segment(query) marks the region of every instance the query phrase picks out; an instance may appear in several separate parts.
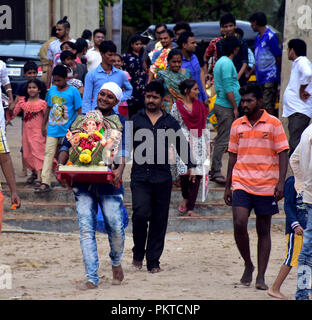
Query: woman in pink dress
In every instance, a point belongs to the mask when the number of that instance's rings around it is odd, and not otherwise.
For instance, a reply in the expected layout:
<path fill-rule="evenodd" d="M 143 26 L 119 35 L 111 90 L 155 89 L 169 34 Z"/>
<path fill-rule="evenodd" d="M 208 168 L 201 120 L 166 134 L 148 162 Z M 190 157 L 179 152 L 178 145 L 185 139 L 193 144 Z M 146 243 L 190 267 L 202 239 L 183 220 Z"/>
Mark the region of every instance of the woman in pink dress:
<path fill-rule="evenodd" d="M 23 152 L 23 157 L 27 167 L 38 177 L 34 182 L 35 186 L 40 186 L 41 180 L 41 173 L 43 165 L 46 137 L 42 133 L 42 126 L 44 115 L 47 109 L 47 103 L 39 97 L 41 89 L 41 82 L 37 79 L 27 81 L 27 92 L 25 97 L 21 97 L 14 109 L 12 118 L 10 120 L 14 119 L 22 110 L 24 113 L 24 120 L 22 140 Z"/>

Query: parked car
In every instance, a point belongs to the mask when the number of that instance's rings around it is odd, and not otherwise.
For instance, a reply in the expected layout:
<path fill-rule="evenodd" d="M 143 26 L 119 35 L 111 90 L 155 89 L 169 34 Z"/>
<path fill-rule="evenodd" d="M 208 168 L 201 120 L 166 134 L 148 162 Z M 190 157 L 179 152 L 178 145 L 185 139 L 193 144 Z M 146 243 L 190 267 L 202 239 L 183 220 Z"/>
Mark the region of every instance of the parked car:
<path fill-rule="evenodd" d="M 202 53 L 203 54 L 208 46 L 209 42 L 216 37 L 220 36 L 220 25 L 219 21 L 211 21 L 207 22 L 203 22 L 189 23 L 193 33 Z M 248 21 L 236 20 L 237 28 L 241 28 L 244 32 L 244 38 L 248 44 L 249 48 L 254 49 L 254 43 L 257 33 L 253 31 Z M 154 33 L 155 25 L 151 25 L 140 35 L 150 40 L 154 40 Z M 269 26 L 271 30 L 275 32 L 280 39 L 280 33 L 275 29 L 271 26 Z M 167 24 L 167 28 L 173 30 L 175 24 Z"/>
<path fill-rule="evenodd" d="M 26 78 L 24 76 L 23 67 L 26 61 L 34 61 L 38 66 L 38 76 L 40 79 L 42 72 L 39 54 L 40 49 L 44 41 L 28 41 L 16 40 L 14 41 L 0 41 L 0 59 L 4 61 L 6 65 L 12 88 L 13 94 L 14 94 L 17 88 L 20 83 L 25 82 Z"/>

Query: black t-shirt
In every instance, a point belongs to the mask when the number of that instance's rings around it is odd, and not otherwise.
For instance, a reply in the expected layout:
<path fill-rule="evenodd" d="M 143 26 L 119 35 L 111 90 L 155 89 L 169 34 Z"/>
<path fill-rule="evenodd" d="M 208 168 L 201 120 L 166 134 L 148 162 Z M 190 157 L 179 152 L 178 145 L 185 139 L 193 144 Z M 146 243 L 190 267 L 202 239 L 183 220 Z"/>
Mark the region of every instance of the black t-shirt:
<path fill-rule="evenodd" d="M 244 62 L 248 64 L 248 46 L 246 41 L 245 40 L 238 37 L 237 38 L 239 39 L 240 43 L 240 48 L 237 55 L 234 57 L 233 62 L 237 72 L 238 74 Z M 219 41 L 216 44 L 218 60 L 222 55 L 222 47 L 223 39 Z"/>
<path fill-rule="evenodd" d="M 77 79 L 81 80 L 83 83 L 84 84 L 86 73 L 87 75 L 88 69 L 87 71 L 87 66 L 84 64 L 76 63 L 77 66 L 75 72 L 74 70 L 74 74 L 78 74 Z"/>

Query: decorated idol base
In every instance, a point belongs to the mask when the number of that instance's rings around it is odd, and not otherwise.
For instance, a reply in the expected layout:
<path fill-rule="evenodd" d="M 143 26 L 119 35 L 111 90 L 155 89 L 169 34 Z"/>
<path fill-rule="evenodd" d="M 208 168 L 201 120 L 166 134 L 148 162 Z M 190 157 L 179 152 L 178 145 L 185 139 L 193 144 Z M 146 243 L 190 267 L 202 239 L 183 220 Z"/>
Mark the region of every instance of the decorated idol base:
<path fill-rule="evenodd" d="M 75 182 L 88 183 L 109 183 L 113 181 L 114 175 L 112 171 L 106 166 L 85 166 L 87 167 L 72 165 L 60 165 L 57 171 L 56 170 L 58 180 L 65 180 L 67 185 L 70 186 Z"/>
<path fill-rule="evenodd" d="M 113 163 L 118 151 L 121 140 L 123 128 L 118 116 L 116 115 L 111 115 L 104 118 L 102 114 L 99 110 L 93 110 L 84 115 L 79 115 L 66 134 L 66 138 L 71 145 L 69 152 L 69 159 L 66 165 L 59 166 L 57 173 L 59 180 L 65 180 L 69 186 L 74 182 L 97 183 L 111 183 L 114 179 L 114 175 L 108 167 L 108 165 Z"/>

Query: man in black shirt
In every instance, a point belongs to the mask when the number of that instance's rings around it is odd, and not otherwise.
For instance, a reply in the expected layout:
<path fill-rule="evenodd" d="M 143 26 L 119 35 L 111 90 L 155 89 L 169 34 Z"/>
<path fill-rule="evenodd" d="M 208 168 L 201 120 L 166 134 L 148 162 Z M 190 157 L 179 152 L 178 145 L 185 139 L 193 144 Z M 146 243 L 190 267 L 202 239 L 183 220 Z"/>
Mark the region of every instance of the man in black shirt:
<path fill-rule="evenodd" d="M 240 43 L 240 48 L 236 56 L 234 57 L 233 62 L 236 69 L 241 87 L 246 84 L 247 80 L 244 74 L 247 69 L 248 65 L 248 46 L 246 41 L 240 37 L 240 35 L 236 33 L 236 20 L 234 16 L 230 13 L 228 13 L 221 17 L 220 21 L 220 25 L 222 26 L 224 33 L 224 38 L 231 36 L 235 36 L 239 39 Z M 222 56 L 222 49 L 223 39 L 217 42 L 216 46 L 218 59 Z"/>
<path fill-rule="evenodd" d="M 190 147 L 184 136 L 178 123 L 172 116 L 161 109 L 163 104 L 164 90 L 162 83 L 154 79 L 146 86 L 145 103 L 146 109 L 140 111 L 130 119 L 133 121 L 133 162 L 131 174 L 131 185 L 133 209 L 132 224 L 133 222 L 133 239 L 134 243 L 133 252 L 133 264 L 138 270 L 142 268 L 144 256 L 146 255 L 147 269 L 152 273 L 156 273 L 162 271 L 159 260 L 163 251 L 166 231 L 167 227 L 172 184 L 168 151 L 173 144 L 184 163 L 188 164 L 189 174 L 193 180 L 194 177 L 190 169 L 195 167 L 190 158 Z"/>

